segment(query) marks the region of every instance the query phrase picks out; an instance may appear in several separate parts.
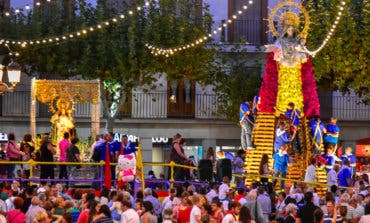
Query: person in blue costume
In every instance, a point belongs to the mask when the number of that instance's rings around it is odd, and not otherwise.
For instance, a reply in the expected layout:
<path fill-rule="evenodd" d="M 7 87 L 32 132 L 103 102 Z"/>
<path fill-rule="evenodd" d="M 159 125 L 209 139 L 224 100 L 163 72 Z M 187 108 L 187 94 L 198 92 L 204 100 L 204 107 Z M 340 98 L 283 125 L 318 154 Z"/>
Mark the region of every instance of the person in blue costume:
<path fill-rule="evenodd" d="M 302 148 L 299 137 L 299 130 L 301 114 L 299 110 L 295 108 L 295 104 L 292 102 L 291 101 L 288 105 L 287 111 L 285 112 L 285 116 L 289 118 L 291 121 L 291 130 L 293 146 L 293 153 L 295 153 L 297 149 L 299 153 L 301 153 L 302 149 Z"/>
<path fill-rule="evenodd" d="M 322 122 L 321 121 L 319 117 L 314 117 L 310 122 L 309 126 L 310 126 L 311 131 L 310 131 L 312 139 L 313 151 L 313 153 L 318 155 L 319 154 L 321 153 L 321 149 L 323 142 L 323 137 L 326 132 L 326 129 L 324 123 Z"/>
<path fill-rule="evenodd" d="M 259 109 L 260 99 L 259 95 L 258 94 L 254 97 L 253 102 L 252 109 L 254 117 L 256 118 L 257 113 Z"/>
<path fill-rule="evenodd" d="M 286 144 L 284 144 L 278 152 L 274 153 L 274 154 L 272 158 L 274 159 L 274 177 L 278 177 L 285 178 L 287 173 L 289 163 L 291 162 L 289 154 L 287 152 L 288 145 Z M 280 189 L 284 189 L 285 187 L 284 180 L 281 180 L 280 183 Z M 275 186 L 277 181 L 275 178 L 273 181 L 273 186 Z"/>
<path fill-rule="evenodd" d="M 121 143 L 120 154 L 129 155 L 127 154 L 135 153 L 137 151 L 135 146 L 132 142 L 128 140 L 128 136 L 127 135 L 123 135 L 121 139 Z"/>
<path fill-rule="evenodd" d="M 292 141 L 291 140 L 289 133 L 286 130 L 286 123 L 284 122 L 280 122 L 278 127 L 276 128 L 275 135 L 274 148 L 274 152 L 278 152 L 278 151 L 284 144 L 288 144 Z"/>
<path fill-rule="evenodd" d="M 356 157 L 353 153 L 352 155 L 352 148 L 350 147 L 346 147 L 345 150 L 345 155 L 344 153 L 341 157 L 342 163 L 342 165 L 344 165 L 344 161 L 347 159 L 348 160 L 350 164 L 350 168 L 351 170 L 352 176 L 355 174 L 356 170 Z"/>
<path fill-rule="evenodd" d="M 254 149 L 252 142 L 252 138 L 251 137 L 254 123 L 254 119 L 252 110 L 248 102 L 244 101 L 240 106 L 239 123 L 240 121 L 241 129 L 241 145 L 243 149 Z"/>
<path fill-rule="evenodd" d="M 340 130 L 337 124 L 337 119 L 333 117 L 331 117 L 329 124 L 326 125 L 326 133 L 324 136 L 324 142 L 326 147 L 330 145 L 333 145 L 336 151 Z"/>
<path fill-rule="evenodd" d="M 333 145 L 330 145 L 326 150 L 326 152 L 322 155 L 322 159 L 323 157 L 326 161 L 325 164 L 325 168 L 327 172 L 328 173 L 332 168 L 333 170 L 333 168 L 335 164 L 335 154 Z"/>

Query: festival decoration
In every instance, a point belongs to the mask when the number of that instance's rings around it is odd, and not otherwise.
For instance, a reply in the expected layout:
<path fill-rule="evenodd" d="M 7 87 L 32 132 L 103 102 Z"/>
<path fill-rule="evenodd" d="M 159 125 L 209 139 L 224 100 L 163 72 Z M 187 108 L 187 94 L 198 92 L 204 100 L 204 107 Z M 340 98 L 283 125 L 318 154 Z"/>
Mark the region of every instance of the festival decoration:
<path fill-rule="evenodd" d="M 137 163 L 136 158 L 134 154 L 129 154 L 127 155 L 120 155 L 118 159 L 118 162 L 116 168 L 116 172 L 118 184 L 118 186 L 123 185 L 127 182 L 130 182 L 134 180 L 136 173 L 136 165 Z"/>
<path fill-rule="evenodd" d="M 200 37 L 194 41 L 184 45 L 176 47 L 168 48 L 164 48 L 158 47 L 154 45 L 148 43 L 144 45 L 150 50 L 152 54 L 156 56 L 161 55 L 168 57 L 173 54 L 177 52 L 181 52 L 182 51 L 190 48 L 195 47 L 206 42 L 209 39 L 216 35 L 220 32 L 222 31 L 222 27 L 226 27 L 239 17 L 237 16 L 240 15 L 248 9 L 248 5 L 247 6 L 246 4 L 241 7 L 243 8 L 239 10 L 238 9 L 236 14 L 232 15 L 227 21 L 227 22 L 221 24 L 219 27 L 208 34 L 201 37 Z M 248 4 L 253 4 L 253 0 L 248 0 Z"/>
<path fill-rule="evenodd" d="M 72 39 L 81 38 L 91 33 L 101 30 L 106 27 L 116 24 L 121 21 L 127 20 L 127 15 L 121 14 L 105 21 L 99 23 L 93 26 L 82 28 L 77 31 L 56 36 L 39 39 L 35 39 L 31 40 L 30 39 L 24 40 L 18 40 L 12 39 L 0 38 L 0 44 L 6 44 L 17 45 L 23 47 L 31 46 L 34 45 L 57 44 L 63 41 L 72 40 Z M 144 7 L 149 6 L 151 2 L 145 2 L 143 6 L 139 6 L 132 10 L 128 10 L 128 16 L 133 16 L 137 12 L 142 11 Z"/>
<path fill-rule="evenodd" d="M 272 11 L 271 17 L 269 20 L 271 25 L 274 20 L 279 9 L 284 8 L 284 12 L 280 14 L 279 20 L 280 30 L 284 31 L 278 34 L 275 26 L 270 26 L 270 30 L 279 39 L 272 45 L 266 46 L 269 53 L 266 63 L 266 68 L 259 94 L 262 101 L 259 106 L 260 112 L 278 115 L 285 112 L 289 103 L 293 102 L 299 111 L 304 111 L 304 116 L 309 117 L 320 116 L 320 108 L 314 75 L 312 65 L 307 51 L 305 47 L 305 41 L 300 41 L 307 36 L 310 22 L 307 12 L 301 12 L 305 17 L 306 24 L 302 31 L 298 31 L 299 16 L 295 11 L 285 7 L 292 6 L 304 11 L 301 4 L 291 1 L 280 2 Z M 296 39 L 296 32 L 300 39 Z"/>
<path fill-rule="evenodd" d="M 162 55 L 169 57 L 177 52 L 185 50 L 199 45 L 204 43 L 219 32 L 222 31 L 222 27 L 227 27 L 227 24 L 232 22 L 237 18 L 238 14 L 242 14 L 248 7 L 247 5 L 243 5 L 243 9 L 237 10 L 237 14 L 235 14 L 219 27 L 209 34 L 199 38 L 193 42 L 182 45 L 175 47 L 166 48 L 164 47 L 159 47 L 148 43 L 145 45 L 155 56 Z M 272 9 L 271 10 L 272 17 L 268 18 L 269 22 L 270 32 L 272 32 L 275 37 L 279 36 L 279 34 L 275 27 L 275 18 L 277 15 L 279 9 L 288 7 L 293 6 L 297 8 L 303 14 L 305 23 L 303 30 L 299 33 L 298 38 L 306 38 L 308 34 L 310 22 L 309 14 L 305 8 L 300 3 L 289 0 L 287 1 L 279 2 L 277 6 Z M 312 51 L 306 50 L 313 57 L 324 48 L 332 36 L 336 28 L 343 13 L 345 1 L 341 1 L 338 12 L 333 24 L 330 29 L 326 37 L 322 43 L 317 49 Z M 278 21 L 278 25 L 285 25 L 286 22 L 292 25 L 297 28 L 299 24 L 299 16 L 291 10 L 289 10 L 280 14 Z M 253 3 L 253 1 L 249 1 L 249 5 Z"/>
<path fill-rule="evenodd" d="M 36 0 L 38 1 L 28 3 L 22 6 L 15 8 L 14 11 L 15 14 L 22 13 L 22 11 L 23 9 L 27 11 L 31 10 L 32 8 L 32 4 L 33 4 L 37 7 L 38 7 L 42 6 L 42 1 L 40 0 Z M 4 16 L 8 17 L 10 16 L 12 12 L 10 11 L 3 11 L 3 15 L 6 15 Z M 53 1 L 51 0 L 47 0 L 43 2 L 44 3 L 50 3 Z"/>
<path fill-rule="evenodd" d="M 31 133 L 35 138 L 36 134 L 36 101 L 49 105 L 49 109 L 53 114 L 50 120 L 56 130 L 55 132 L 58 140 L 60 140 L 65 132 L 70 132 L 74 127 L 74 122 L 72 117 L 72 113 L 75 108 L 75 103 L 91 103 L 92 135 L 93 136 L 99 133 L 100 123 L 100 84 L 99 80 L 89 81 L 53 80 L 39 80 L 33 79 L 31 87 Z"/>

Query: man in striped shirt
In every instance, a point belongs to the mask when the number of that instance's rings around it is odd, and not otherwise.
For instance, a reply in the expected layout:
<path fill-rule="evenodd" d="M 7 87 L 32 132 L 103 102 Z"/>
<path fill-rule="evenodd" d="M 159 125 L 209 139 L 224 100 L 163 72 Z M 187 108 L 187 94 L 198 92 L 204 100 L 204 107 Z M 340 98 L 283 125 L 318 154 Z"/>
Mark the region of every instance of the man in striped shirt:
<path fill-rule="evenodd" d="M 329 200 L 326 204 L 328 214 L 327 212 L 324 217 L 324 222 L 322 223 L 332 223 L 336 215 L 335 223 L 340 223 L 342 221 L 341 217 L 337 212 L 336 207 L 334 203 L 334 201 Z"/>

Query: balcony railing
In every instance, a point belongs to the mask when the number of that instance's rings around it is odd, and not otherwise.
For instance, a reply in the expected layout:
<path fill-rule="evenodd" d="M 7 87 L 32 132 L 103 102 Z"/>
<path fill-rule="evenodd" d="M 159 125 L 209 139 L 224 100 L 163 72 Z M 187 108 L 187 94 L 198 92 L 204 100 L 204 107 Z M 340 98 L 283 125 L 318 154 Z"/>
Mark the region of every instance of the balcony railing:
<path fill-rule="evenodd" d="M 350 121 L 370 121 L 370 106 L 363 103 L 359 97 L 351 95 L 340 96 L 330 94 L 320 95 L 322 118 L 326 119 L 332 116 L 336 116 L 339 120 Z M 119 116 L 119 118 L 133 118 L 164 119 L 168 117 L 169 110 L 167 92 L 160 92 L 144 93 L 134 92 L 132 95 L 130 108 L 125 109 Z M 16 91 L 12 93 L 7 93 L 0 97 L 1 105 L 0 111 L 2 117 L 29 117 L 30 111 L 30 91 Z M 196 94 L 193 102 L 194 110 L 194 114 L 190 117 L 197 119 L 223 119 L 224 116 L 217 114 L 218 108 L 221 105 L 217 94 Z M 90 117 L 90 104 L 77 104 L 73 113 L 73 118 L 86 118 Z M 37 108 L 37 117 L 42 118 L 50 118 L 52 114 L 48 110 L 48 106 L 43 104 L 38 103 Z M 178 118 L 189 118 L 189 116 L 179 114 Z"/>
<path fill-rule="evenodd" d="M 118 117 L 119 118 L 140 118 L 163 119 L 168 117 L 168 101 L 167 92 L 159 92 L 145 93 L 133 92 L 131 99 L 130 108 L 122 109 Z M 16 91 L 9 94 L 5 94 L 1 99 L 1 115 L 4 117 L 12 117 L 16 116 L 21 117 L 29 117 L 30 111 L 30 91 Z M 217 114 L 217 109 L 219 105 L 218 97 L 214 94 L 195 94 L 195 101 L 191 102 L 194 106 L 194 114 L 190 116 L 197 119 L 222 119 L 222 117 Z M 72 115 L 75 118 L 90 118 L 91 110 L 90 104 L 86 103 L 83 104 L 77 103 Z M 39 103 L 37 103 L 37 109 L 36 113 L 38 118 L 49 118 L 52 116 L 47 105 Z M 189 118 L 189 116 L 180 114 L 178 118 Z"/>
<path fill-rule="evenodd" d="M 214 42 L 229 43 L 239 43 L 255 45 L 262 45 L 267 44 L 267 36 L 266 32 L 267 22 L 261 19 L 255 20 L 245 19 L 240 20 L 235 20 L 230 24 L 226 27 L 222 27 L 222 31 L 218 35 L 214 36 L 213 40 Z M 213 26 L 213 30 L 219 27 L 225 22 L 223 21 L 215 21 Z"/>

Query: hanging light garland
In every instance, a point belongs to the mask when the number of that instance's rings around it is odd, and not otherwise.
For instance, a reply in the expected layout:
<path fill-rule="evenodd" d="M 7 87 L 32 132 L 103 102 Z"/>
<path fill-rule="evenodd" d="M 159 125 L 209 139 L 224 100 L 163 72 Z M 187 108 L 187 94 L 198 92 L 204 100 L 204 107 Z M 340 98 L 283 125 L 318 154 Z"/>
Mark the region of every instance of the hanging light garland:
<path fill-rule="evenodd" d="M 248 9 L 248 5 L 246 4 L 241 7 L 243 8 L 239 10 L 233 15 L 225 22 L 220 25 L 217 29 L 215 29 L 211 32 L 199 38 L 194 41 L 184 45 L 176 47 L 170 48 L 163 48 L 147 43 L 145 45 L 151 52 L 152 54 L 156 56 L 163 55 L 167 57 L 176 53 L 176 52 L 180 52 L 190 48 L 195 47 L 205 42 L 209 39 L 221 32 L 223 27 L 227 27 L 227 25 L 232 23 L 233 21 L 237 19 L 239 15 L 240 15 Z M 248 3 L 249 5 L 253 4 L 253 0 L 249 0 Z"/>
<path fill-rule="evenodd" d="M 62 35 L 51 37 L 41 39 L 29 40 L 20 40 L 4 39 L 0 39 L 0 44 L 17 45 L 23 47 L 25 47 L 35 45 L 52 44 L 56 44 L 60 42 L 74 39 L 83 37 L 89 34 L 100 30 L 104 28 L 125 20 L 127 16 L 123 14 L 121 14 L 117 16 L 110 19 L 97 24 L 96 25 L 73 32 Z M 149 6 L 150 4 L 149 2 L 145 2 L 143 6 L 139 6 L 134 10 L 130 10 L 127 12 L 129 16 L 132 16 L 137 12 L 141 11 L 144 7 L 145 6 Z"/>
<path fill-rule="evenodd" d="M 37 7 L 39 7 L 43 5 L 41 4 L 50 3 L 53 1 L 51 0 L 47 0 L 43 3 L 39 0 L 35 1 L 33 3 L 29 3 L 24 5 L 20 7 L 16 7 L 14 10 L 14 13 L 17 14 L 22 13 L 23 10 L 28 11 L 32 9 L 33 8 L 32 5 L 33 4 Z M 7 17 L 8 17 L 13 13 L 10 11 L 3 11 L 3 15 Z"/>
<path fill-rule="evenodd" d="M 216 29 L 211 33 L 208 34 L 208 36 L 204 36 L 191 43 L 184 45 L 172 48 L 161 48 L 147 43 L 145 46 L 149 49 L 150 49 L 152 54 L 156 56 L 163 55 L 167 57 L 174 54 L 174 53 L 188 49 L 192 47 L 194 47 L 204 42 L 211 37 L 215 35 L 222 30 L 222 26 L 225 27 L 227 26 L 227 23 L 231 23 L 237 18 L 237 14 L 235 14 L 225 23 L 221 24 L 221 26 Z M 339 10 L 335 19 L 334 23 L 331 27 L 326 37 L 319 47 L 316 50 L 312 51 L 307 51 L 310 55 L 314 56 L 324 48 L 332 36 L 339 22 L 339 21 L 343 14 L 344 6 L 346 5 L 345 1 L 341 1 L 340 3 Z M 244 4 L 243 8 L 244 12 L 248 7 Z M 238 10 L 238 14 L 242 14 L 243 12 L 242 10 Z M 253 1 L 249 1 L 249 4 L 253 4 Z"/>
<path fill-rule="evenodd" d="M 319 47 L 316 50 L 312 51 L 308 51 L 309 54 L 313 57 L 324 48 L 332 36 L 335 31 L 336 28 L 339 22 L 341 17 L 342 17 L 344 9 L 344 7 L 346 4 L 346 2 L 345 1 L 341 1 L 338 12 L 337 11 L 337 15 L 335 19 L 335 20 L 326 36 L 326 37 Z"/>

